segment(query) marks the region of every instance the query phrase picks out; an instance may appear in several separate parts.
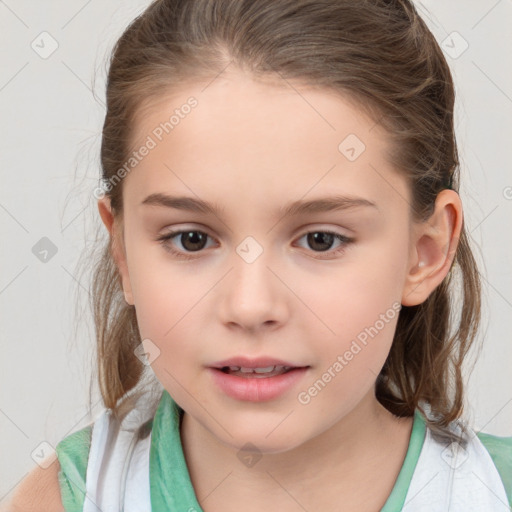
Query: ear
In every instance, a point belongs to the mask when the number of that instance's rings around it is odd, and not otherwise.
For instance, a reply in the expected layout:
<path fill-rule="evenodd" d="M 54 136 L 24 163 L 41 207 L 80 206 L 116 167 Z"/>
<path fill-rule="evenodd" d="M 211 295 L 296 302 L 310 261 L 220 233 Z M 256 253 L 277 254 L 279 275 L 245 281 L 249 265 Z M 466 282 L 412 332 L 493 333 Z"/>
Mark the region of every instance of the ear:
<path fill-rule="evenodd" d="M 413 230 L 414 234 L 412 240 L 411 254 L 402 296 L 402 305 L 407 306 L 417 305 L 425 301 L 428 297 L 447 275 L 451 267 L 457 248 L 463 221 L 462 203 L 456 191 L 446 189 L 441 191 L 437 196 L 433 213 L 428 220 L 415 226 Z"/>
<path fill-rule="evenodd" d="M 126 302 L 131 305 L 134 305 L 133 297 L 126 258 L 126 253 L 122 236 L 119 232 L 119 227 L 113 214 L 111 209 L 110 198 L 106 195 L 98 200 L 98 209 L 103 222 L 110 234 L 112 242 L 112 256 L 117 266 L 122 279 L 122 285 L 124 292 Z"/>

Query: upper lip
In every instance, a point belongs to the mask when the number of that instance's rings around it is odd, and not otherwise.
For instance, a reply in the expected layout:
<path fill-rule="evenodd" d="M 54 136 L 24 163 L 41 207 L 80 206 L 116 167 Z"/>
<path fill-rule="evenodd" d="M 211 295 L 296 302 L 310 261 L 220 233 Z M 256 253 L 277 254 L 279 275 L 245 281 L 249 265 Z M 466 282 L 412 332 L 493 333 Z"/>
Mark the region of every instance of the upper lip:
<path fill-rule="evenodd" d="M 272 366 L 299 367 L 303 365 L 297 365 L 293 363 L 271 357 L 265 357 L 251 358 L 244 356 L 236 356 L 231 358 L 227 359 L 211 364 L 211 367 L 216 368 L 220 368 L 232 366 L 237 366 L 247 368 L 266 368 Z"/>

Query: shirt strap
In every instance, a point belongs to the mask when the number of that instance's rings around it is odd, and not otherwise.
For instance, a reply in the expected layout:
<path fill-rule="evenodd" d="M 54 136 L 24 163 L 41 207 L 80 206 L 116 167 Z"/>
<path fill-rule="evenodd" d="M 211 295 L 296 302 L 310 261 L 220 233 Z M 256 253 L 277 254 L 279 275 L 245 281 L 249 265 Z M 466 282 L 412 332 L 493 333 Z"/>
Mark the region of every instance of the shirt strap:
<path fill-rule="evenodd" d="M 66 512 L 82 512 L 86 493 L 86 476 L 89 452 L 91 443 L 93 425 L 91 424 L 75 432 L 61 440 L 56 447 L 56 452 L 60 467 L 58 477 L 61 494 L 61 499 Z"/>
<path fill-rule="evenodd" d="M 501 477 L 508 499 L 509 505 L 512 506 L 512 436 L 508 437 L 501 437 L 485 433 L 479 432 L 476 434 L 489 453 Z"/>

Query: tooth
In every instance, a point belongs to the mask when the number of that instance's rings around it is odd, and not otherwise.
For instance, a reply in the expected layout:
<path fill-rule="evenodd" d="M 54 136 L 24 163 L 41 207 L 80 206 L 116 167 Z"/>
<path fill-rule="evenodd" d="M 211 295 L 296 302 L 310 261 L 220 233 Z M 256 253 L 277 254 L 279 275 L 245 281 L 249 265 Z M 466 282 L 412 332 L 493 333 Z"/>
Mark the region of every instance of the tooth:
<path fill-rule="evenodd" d="M 255 368 L 254 371 L 256 373 L 268 373 L 274 370 L 274 368 L 279 368 L 281 367 L 273 366 L 268 366 L 270 367 L 262 368 Z"/>
<path fill-rule="evenodd" d="M 238 372 L 247 374 L 251 373 L 262 374 L 271 373 L 277 371 L 283 373 L 289 370 L 292 367 L 275 365 L 275 366 L 262 367 L 258 368 L 254 368 L 235 366 L 228 366 L 230 372 Z"/>

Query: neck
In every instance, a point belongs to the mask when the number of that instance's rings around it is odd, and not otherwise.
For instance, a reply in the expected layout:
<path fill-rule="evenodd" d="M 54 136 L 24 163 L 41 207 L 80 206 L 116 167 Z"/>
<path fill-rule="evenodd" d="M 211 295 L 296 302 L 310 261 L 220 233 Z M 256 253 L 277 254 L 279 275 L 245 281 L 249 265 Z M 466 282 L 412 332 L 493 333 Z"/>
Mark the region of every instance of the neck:
<path fill-rule="evenodd" d="M 294 510 L 289 495 L 296 496 L 299 503 L 314 491 L 316 496 L 308 510 L 345 510 L 340 508 L 339 497 L 344 496 L 345 505 L 352 501 L 356 510 L 366 510 L 360 505 L 372 496 L 372 504 L 368 503 L 368 510 L 375 510 L 375 506 L 382 506 L 392 489 L 406 454 L 412 427 L 412 418 L 397 419 L 377 401 L 372 391 L 350 413 L 319 435 L 288 451 L 276 453 L 265 453 L 256 464 L 246 466 L 237 460 L 238 449 L 222 443 L 190 415 L 185 412 L 181 427 L 181 435 L 184 454 L 195 491 L 205 511 L 227 510 L 263 510 L 268 506 L 276 510 L 276 502 L 281 503 L 280 510 Z M 351 510 L 348 504 L 346 510 Z"/>

